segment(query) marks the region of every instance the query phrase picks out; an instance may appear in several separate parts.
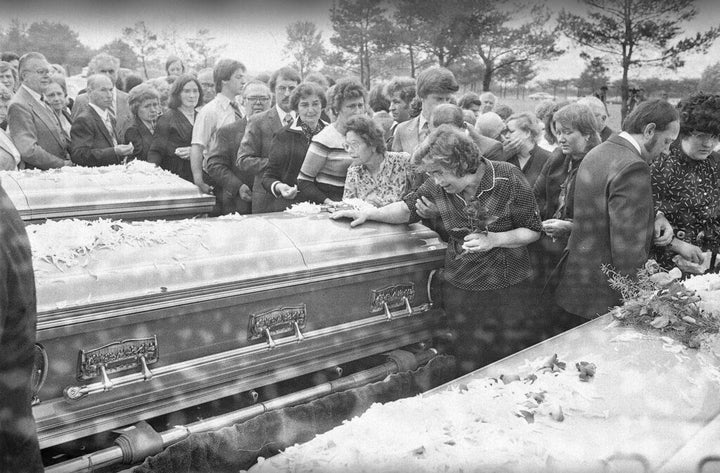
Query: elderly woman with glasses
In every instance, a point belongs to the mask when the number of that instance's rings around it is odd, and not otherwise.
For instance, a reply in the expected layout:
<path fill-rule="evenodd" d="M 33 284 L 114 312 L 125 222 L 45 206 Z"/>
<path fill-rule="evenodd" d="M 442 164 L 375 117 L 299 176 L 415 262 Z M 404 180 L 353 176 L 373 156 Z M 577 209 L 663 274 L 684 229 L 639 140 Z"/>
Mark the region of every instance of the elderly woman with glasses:
<path fill-rule="evenodd" d="M 680 131 L 678 139 L 671 145 L 669 154 L 660 156 L 651 163 L 651 171 L 653 195 L 657 211 L 663 213 L 675 230 L 675 236 L 669 245 L 655 249 L 655 256 L 661 266 L 671 268 L 676 264 L 686 273 L 699 273 L 713 260 L 720 245 L 720 156 L 715 150 L 719 143 L 720 127 L 720 95 L 711 95 L 700 92 L 683 100 L 677 105 L 680 112 Z"/>
<path fill-rule="evenodd" d="M 474 142 L 461 130 L 449 125 L 441 125 L 432 132 L 413 155 L 413 162 L 430 176 L 417 190 L 408 194 L 400 201 L 378 208 L 335 212 L 330 218 L 352 218 L 351 226 L 357 226 L 368 220 L 399 224 L 419 221 L 421 216 L 416 202 L 422 197 L 434 202 L 450 235 L 446 251 L 443 296 L 450 326 L 455 335 L 453 343 L 460 371 L 466 373 L 537 342 L 533 318 L 527 304 L 531 289 L 528 283 L 531 272 L 527 245 L 540 238 L 541 223 L 533 193 L 521 173 L 516 167 L 504 162 L 491 161 L 483 157 Z"/>
<path fill-rule="evenodd" d="M 352 163 L 348 170 L 345 183 L 343 199 L 360 199 L 377 207 L 381 207 L 390 203 L 399 201 L 409 189 L 411 182 L 410 154 L 402 152 L 387 152 L 383 130 L 377 122 L 369 117 L 360 115 L 351 118 L 346 124 L 345 147 L 352 159 Z"/>
<path fill-rule="evenodd" d="M 366 114 L 367 93 L 364 87 L 356 79 L 341 79 L 335 84 L 331 102 L 335 121 L 313 137 L 298 176 L 298 190 L 303 197 L 312 202 L 322 204 L 329 204 L 333 202 L 342 200 L 347 170 L 352 160 L 345 147 L 346 124 L 351 117 Z"/>

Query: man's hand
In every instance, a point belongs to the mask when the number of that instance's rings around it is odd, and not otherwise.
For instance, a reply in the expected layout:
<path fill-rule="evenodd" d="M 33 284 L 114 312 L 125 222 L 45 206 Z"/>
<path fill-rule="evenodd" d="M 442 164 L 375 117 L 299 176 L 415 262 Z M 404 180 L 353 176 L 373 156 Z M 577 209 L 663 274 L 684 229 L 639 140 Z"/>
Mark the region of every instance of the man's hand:
<path fill-rule="evenodd" d="M 542 222 L 542 227 L 544 232 L 554 240 L 559 238 L 563 238 L 568 237 L 572 229 L 572 222 L 566 220 L 558 219 L 549 219 Z"/>
<path fill-rule="evenodd" d="M 244 184 L 242 184 L 239 189 L 238 194 L 241 200 L 245 201 L 246 202 L 252 202 L 252 192 L 248 185 Z"/>
<path fill-rule="evenodd" d="M 424 196 L 422 196 L 416 200 L 416 212 L 421 218 L 430 219 L 439 217 L 440 213 L 438 209 L 436 204 L 431 200 Z"/>
<path fill-rule="evenodd" d="M 290 200 L 294 199 L 297 196 L 298 192 L 297 186 L 290 186 L 284 183 L 277 183 L 276 189 L 280 194 L 284 198 Z"/>
<path fill-rule="evenodd" d="M 128 144 L 120 144 L 115 146 L 114 149 L 116 155 L 119 156 L 123 157 L 132 155 L 134 148 L 132 144 L 132 143 Z"/>
<path fill-rule="evenodd" d="M 200 189 L 201 192 L 208 194 L 213 194 L 213 187 L 207 184 L 200 178 L 198 181 L 197 178 L 194 182 L 196 186 Z"/>
<path fill-rule="evenodd" d="M 189 147 L 180 147 L 176 148 L 175 153 L 175 155 L 182 159 L 186 160 L 190 158 L 190 153 L 191 147 L 187 146 Z"/>
<path fill-rule="evenodd" d="M 673 230 L 672 226 L 668 220 L 667 220 L 662 212 L 658 212 L 655 218 L 654 225 L 654 244 L 657 246 L 667 246 L 673 239 Z"/>

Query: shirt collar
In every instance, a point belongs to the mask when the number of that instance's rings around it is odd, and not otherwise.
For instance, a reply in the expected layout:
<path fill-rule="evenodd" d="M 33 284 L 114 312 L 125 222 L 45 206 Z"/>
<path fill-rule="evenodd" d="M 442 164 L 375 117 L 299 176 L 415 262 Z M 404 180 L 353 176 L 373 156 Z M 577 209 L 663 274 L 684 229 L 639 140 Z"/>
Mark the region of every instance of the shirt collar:
<path fill-rule="evenodd" d="M 39 102 L 42 103 L 42 95 L 39 93 L 31 89 L 24 84 L 22 84 L 22 87 L 35 99 Z"/>
<path fill-rule="evenodd" d="M 281 123 L 285 124 L 285 116 L 289 113 L 291 117 L 295 118 L 295 113 L 294 115 L 293 111 L 287 112 L 283 111 L 281 107 L 279 107 L 276 103 L 275 107 L 280 119 Z"/>
<path fill-rule="evenodd" d="M 107 120 L 108 118 L 108 111 L 104 110 L 92 103 L 88 102 L 88 103 L 98 114 L 103 120 Z"/>
<path fill-rule="evenodd" d="M 418 126 L 418 130 L 421 131 L 423 130 L 423 126 L 427 123 L 428 123 L 428 120 L 426 120 L 422 113 L 420 113 L 419 118 Z"/>
<path fill-rule="evenodd" d="M 633 137 L 628 133 L 624 131 L 618 133 L 618 137 L 619 136 L 630 142 L 640 155 L 642 156 L 642 153 L 640 145 L 634 137 Z"/>

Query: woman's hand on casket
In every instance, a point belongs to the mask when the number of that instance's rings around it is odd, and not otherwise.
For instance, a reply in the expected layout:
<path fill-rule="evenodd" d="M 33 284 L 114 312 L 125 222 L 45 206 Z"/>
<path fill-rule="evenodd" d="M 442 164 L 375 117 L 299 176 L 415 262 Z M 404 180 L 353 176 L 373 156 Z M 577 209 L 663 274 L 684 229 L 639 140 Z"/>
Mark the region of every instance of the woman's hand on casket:
<path fill-rule="evenodd" d="M 681 256 L 688 261 L 695 264 L 703 263 L 704 257 L 702 249 L 696 246 L 677 238 L 673 238 L 669 246 L 670 249 Z"/>
<path fill-rule="evenodd" d="M 462 248 L 469 252 L 483 252 L 491 250 L 497 246 L 496 238 L 496 234 L 491 232 L 486 233 L 471 233 L 465 236 Z"/>
<path fill-rule="evenodd" d="M 350 224 L 351 227 L 355 227 L 360 225 L 364 223 L 368 220 L 368 216 L 367 212 L 362 211 L 358 210 L 339 210 L 330 214 L 331 219 L 335 220 L 343 218 L 348 218 L 352 220 Z"/>
<path fill-rule="evenodd" d="M 674 234 L 672 226 L 662 212 L 657 212 L 654 222 L 654 244 L 657 246 L 667 246 L 672 242 Z"/>

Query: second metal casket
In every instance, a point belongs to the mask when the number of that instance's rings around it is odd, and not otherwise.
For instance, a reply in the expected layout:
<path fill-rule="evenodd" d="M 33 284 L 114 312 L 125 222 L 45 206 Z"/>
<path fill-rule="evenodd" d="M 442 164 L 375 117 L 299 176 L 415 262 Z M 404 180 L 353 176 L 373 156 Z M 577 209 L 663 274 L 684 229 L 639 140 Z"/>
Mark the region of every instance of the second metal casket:
<path fill-rule="evenodd" d="M 48 358 L 47 378 L 39 392 L 34 412 L 43 448 L 286 379 L 431 338 L 444 330 L 443 312 L 433 307 L 429 290 L 432 271 L 443 266 L 444 246 L 435 233 L 420 225 L 391 225 L 370 223 L 351 230 L 347 221 L 333 221 L 325 214 L 299 216 L 281 213 L 255 216 L 160 222 L 63 221 L 28 227 L 33 247 L 38 299 L 38 341 Z"/>
<path fill-rule="evenodd" d="M 214 196 L 204 194 L 193 184 L 169 172 L 143 161 L 133 161 L 125 165 L 116 165 L 90 168 L 84 167 L 67 167 L 45 171 L 31 170 L 0 172 L 0 180 L 4 189 L 12 200 L 22 219 L 27 222 L 38 222 L 54 218 L 96 218 L 101 217 L 142 219 L 162 217 L 167 218 L 190 217 L 212 211 L 215 204 Z"/>

